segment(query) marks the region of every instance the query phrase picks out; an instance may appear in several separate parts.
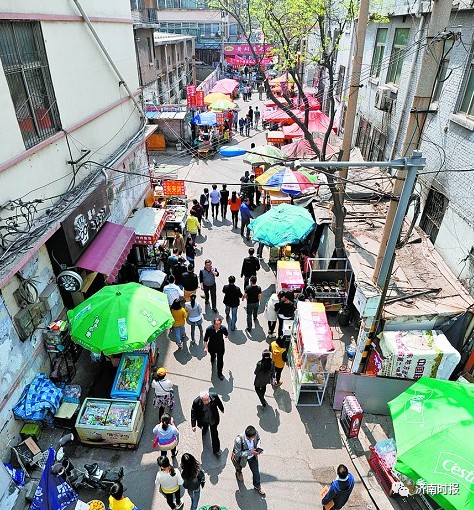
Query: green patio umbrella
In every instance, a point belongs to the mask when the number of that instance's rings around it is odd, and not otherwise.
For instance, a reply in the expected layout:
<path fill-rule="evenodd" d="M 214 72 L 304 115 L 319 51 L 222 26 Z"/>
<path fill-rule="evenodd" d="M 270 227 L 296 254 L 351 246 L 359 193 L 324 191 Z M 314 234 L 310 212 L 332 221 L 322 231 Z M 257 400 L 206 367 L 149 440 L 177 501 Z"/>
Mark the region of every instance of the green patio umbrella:
<path fill-rule="evenodd" d="M 428 494 L 445 510 L 472 510 L 474 506 L 474 445 L 472 439 L 474 435 L 474 385 L 429 378 L 421 378 L 403 393 L 388 403 L 389 410 L 393 421 L 397 452 L 396 470 L 412 479 L 416 483 L 434 484 L 439 487 L 438 494 Z M 455 483 L 459 489 L 459 494 L 448 494 Z"/>
<path fill-rule="evenodd" d="M 234 109 L 238 106 L 235 103 L 228 99 L 220 99 L 222 100 L 218 100 L 211 103 L 210 108 L 214 111 L 220 111 Z"/>
<path fill-rule="evenodd" d="M 87 349 L 97 354 L 101 352 L 108 355 L 141 349 L 156 338 L 163 331 L 172 326 L 174 321 L 170 311 L 167 298 L 165 294 L 136 283 L 106 286 L 67 313 L 70 326 L 72 340 Z"/>

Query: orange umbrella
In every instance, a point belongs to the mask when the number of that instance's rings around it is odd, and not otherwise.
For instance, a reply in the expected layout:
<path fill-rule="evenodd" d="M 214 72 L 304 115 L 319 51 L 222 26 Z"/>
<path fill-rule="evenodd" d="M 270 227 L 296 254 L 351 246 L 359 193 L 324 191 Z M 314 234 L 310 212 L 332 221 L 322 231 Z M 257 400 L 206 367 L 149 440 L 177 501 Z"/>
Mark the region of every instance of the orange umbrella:
<path fill-rule="evenodd" d="M 211 93 L 205 96 L 204 98 L 204 102 L 206 105 L 210 105 L 212 103 L 216 101 L 225 100 L 229 100 L 229 95 L 223 93 L 217 92 L 212 93 L 211 91 Z"/>

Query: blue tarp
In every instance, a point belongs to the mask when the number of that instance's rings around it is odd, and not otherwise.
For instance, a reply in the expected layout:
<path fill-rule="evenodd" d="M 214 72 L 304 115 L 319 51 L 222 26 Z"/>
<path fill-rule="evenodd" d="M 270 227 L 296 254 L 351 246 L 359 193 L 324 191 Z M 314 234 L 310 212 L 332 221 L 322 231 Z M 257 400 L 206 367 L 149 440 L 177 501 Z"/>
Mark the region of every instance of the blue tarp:
<path fill-rule="evenodd" d="M 60 405 L 63 394 L 63 391 L 57 387 L 48 379 L 44 373 L 39 373 L 30 384 L 26 386 L 18 402 L 13 409 L 14 415 L 18 418 L 26 420 L 39 421 L 44 419 L 48 411 L 55 415 Z"/>

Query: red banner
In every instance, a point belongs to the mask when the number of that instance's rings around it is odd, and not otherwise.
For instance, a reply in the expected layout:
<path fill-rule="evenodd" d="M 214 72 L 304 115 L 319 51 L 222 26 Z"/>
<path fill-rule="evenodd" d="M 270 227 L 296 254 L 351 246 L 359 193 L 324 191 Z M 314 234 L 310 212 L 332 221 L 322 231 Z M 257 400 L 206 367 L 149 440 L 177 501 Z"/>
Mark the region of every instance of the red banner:
<path fill-rule="evenodd" d="M 190 107 L 195 107 L 196 105 L 196 86 L 194 85 L 190 85 L 186 87 L 187 102 L 187 106 Z"/>
<path fill-rule="evenodd" d="M 201 107 L 205 106 L 204 101 L 204 92 L 200 90 L 195 92 L 195 106 L 197 107 Z"/>
<path fill-rule="evenodd" d="M 186 194 L 184 181 L 178 180 L 174 181 L 168 180 L 170 181 L 163 181 L 162 184 L 163 188 L 163 192 L 165 196 L 182 196 Z"/>
<path fill-rule="evenodd" d="M 253 55 L 253 50 L 256 55 L 271 55 L 275 46 L 271 44 L 254 44 L 251 46 L 247 44 L 224 44 L 224 55 Z"/>

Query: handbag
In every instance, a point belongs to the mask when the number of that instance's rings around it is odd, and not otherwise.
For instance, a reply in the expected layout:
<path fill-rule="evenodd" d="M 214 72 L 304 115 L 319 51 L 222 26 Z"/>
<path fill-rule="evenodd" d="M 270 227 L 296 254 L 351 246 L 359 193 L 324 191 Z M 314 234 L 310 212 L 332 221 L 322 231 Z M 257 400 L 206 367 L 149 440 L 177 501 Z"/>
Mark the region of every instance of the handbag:
<path fill-rule="evenodd" d="M 158 436 L 154 435 L 156 436 L 153 439 L 152 444 L 152 448 L 155 450 L 158 445 Z"/>
<path fill-rule="evenodd" d="M 157 445 L 160 450 L 164 451 L 171 450 L 177 446 L 178 444 L 178 437 L 174 434 L 171 439 L 163 439 L 158 436 L 157 437 Z"/>
<path fill-rule="evenodd" d="M 239 470 L 242 468 L 246 467 L 248 459 L 246 455 L 242 455 L 238 458 L 234 451 L 232 451 L 231 457 L 231 461 L 232 461 L 237 470 Z M 244 448 L 243 440 L 241 436 L 240 435 L 241 447 L 241 451 L 243 454 Z"/>

